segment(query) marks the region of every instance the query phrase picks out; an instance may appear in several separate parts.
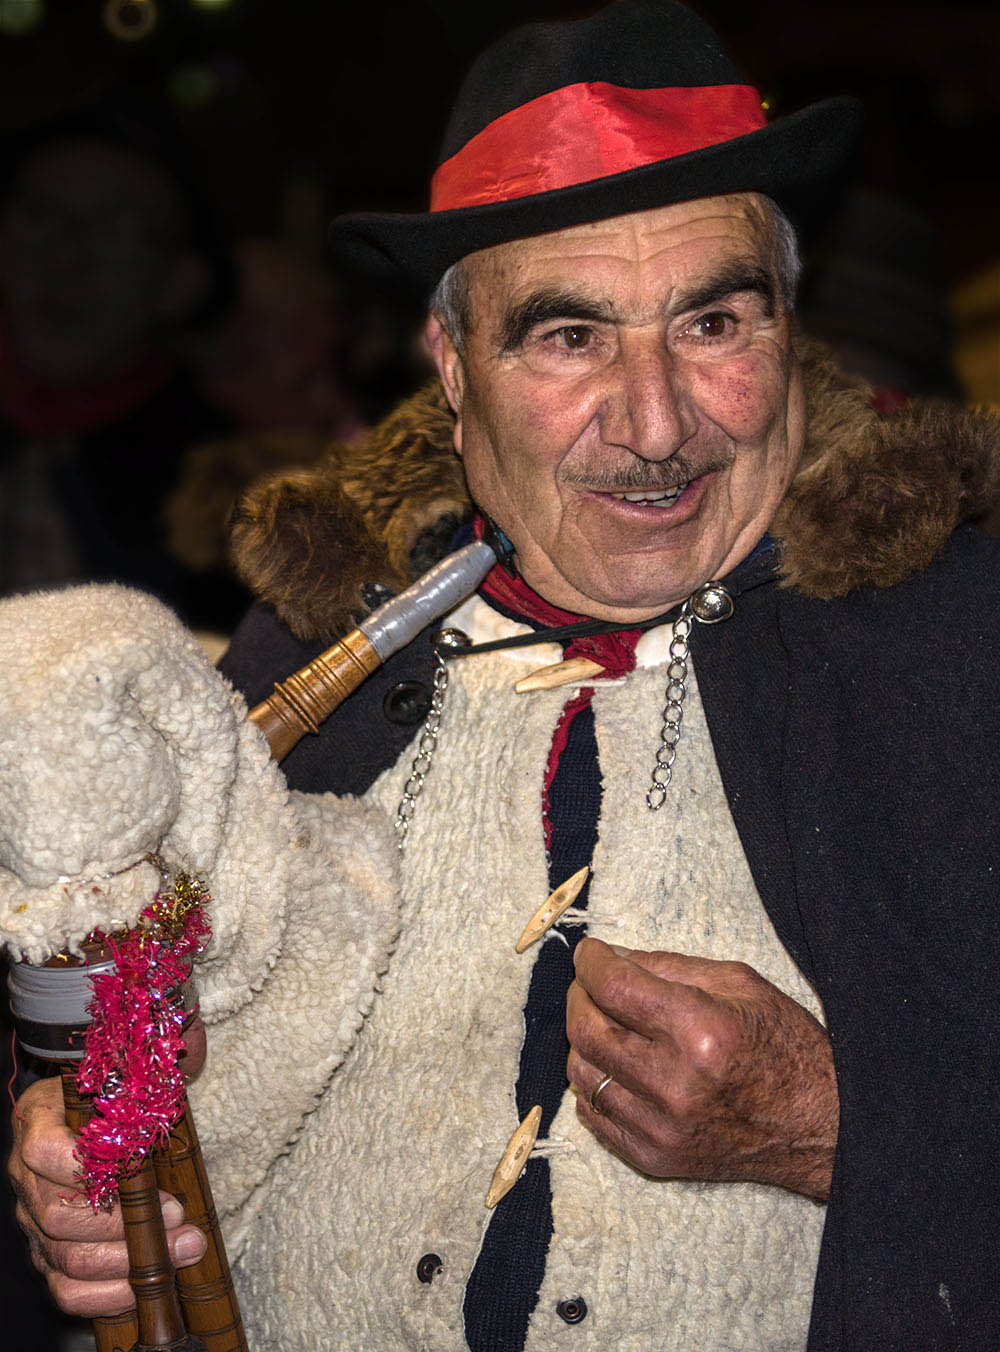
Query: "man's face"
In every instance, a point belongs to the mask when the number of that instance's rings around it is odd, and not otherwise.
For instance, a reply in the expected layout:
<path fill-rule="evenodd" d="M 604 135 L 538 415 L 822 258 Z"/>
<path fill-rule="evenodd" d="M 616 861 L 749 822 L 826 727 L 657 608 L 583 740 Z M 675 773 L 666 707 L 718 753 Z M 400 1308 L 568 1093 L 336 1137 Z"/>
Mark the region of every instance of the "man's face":
<path fill-rule="evenodd" d="M 775 274 L 773 244 L 755 197 L 727 195 L 665 207 L 497 246 L 466 258 L 471 320 L 462 357 L 433 316 L 427 332 L 457 417 L 455 440 L 474 499 L 511 537 L 523 577 L 545 598 L 566 609 L 606 619 L 635 620 L 656 614 L 740 563 L 766 531 L 794 474 L 804 439 L 803 396 Z"/>

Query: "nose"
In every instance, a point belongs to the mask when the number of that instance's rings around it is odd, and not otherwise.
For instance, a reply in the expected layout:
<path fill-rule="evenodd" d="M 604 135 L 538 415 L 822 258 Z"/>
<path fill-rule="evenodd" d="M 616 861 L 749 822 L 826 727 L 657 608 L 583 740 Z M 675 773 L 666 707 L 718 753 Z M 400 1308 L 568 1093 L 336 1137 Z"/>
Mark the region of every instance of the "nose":
<path fill-rule="evenodd" d="M 617 361 L 609 368 L 610 384 L 599 414 L 599 429 L 605 444 L 624 447 L 643 460 L 662 461 L 670 458 L 691 438 L 696 428 L 693 406 L 674 359 L 664 345 L 661 335 L 632 333 L 623 335 Z"/>

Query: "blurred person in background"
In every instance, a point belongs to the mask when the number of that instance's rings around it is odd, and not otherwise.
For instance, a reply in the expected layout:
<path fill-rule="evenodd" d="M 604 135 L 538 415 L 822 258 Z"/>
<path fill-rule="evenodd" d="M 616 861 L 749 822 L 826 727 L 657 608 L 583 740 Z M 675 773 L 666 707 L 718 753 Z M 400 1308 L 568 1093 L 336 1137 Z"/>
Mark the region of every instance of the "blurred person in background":
<path fill-rule="evenodd" d="M 364 429 L 363 413 L 341 377 L 353 328 L 339 301 L 332 280 L 317 266 L 306 261 L 275 240 L 246 239 L 235 249 L 240 297 L 217 337 L 205 373 L 205 386 L 216 404 L 230 414 L 239 428 L 257 431 L 291 430 L 310 431 L 325 438 L 351 441 Z"/>
<path fill-rule="evenodd" d="M 255 479 L 274 472 L 314 465 L 325 453 L 344 461 L 365 431 L 430 378 L 433 369 L 422 341 L 422 311 L 418 299 L 397 279 L 373 279 L 369 269 L 359 275 L 340 257 L 330 272 L 277 239 L 249 238 L 235 246 L 239 293 L 236 305 L 203 345 L 200 361 L 206 392 L 235 422 L 236 434 L 193 445 L 185 453 L 164 510 L 170 552 L 197 574 L 223 573 L 227 567 L 229 519 L 238 497 Z"/>
<path fill-rule="evenodd" d="M 228 258 L 209 210 L 178 150 L 151 122 L 97 109 L 39 127 L 5 149 L 6 190 L 0 202 L 0 594 L 93 579 L 128 582 L 154 591 L 197 627 L 225 628 L 240 614 L 244 595 L 228 575 L 193 578 L 167 549 L 160 511 L 186 446 L 228 428 L 228 417 L 205 398 L 179 356 L 181 333 L 218 315 L 231 292 Z"/>

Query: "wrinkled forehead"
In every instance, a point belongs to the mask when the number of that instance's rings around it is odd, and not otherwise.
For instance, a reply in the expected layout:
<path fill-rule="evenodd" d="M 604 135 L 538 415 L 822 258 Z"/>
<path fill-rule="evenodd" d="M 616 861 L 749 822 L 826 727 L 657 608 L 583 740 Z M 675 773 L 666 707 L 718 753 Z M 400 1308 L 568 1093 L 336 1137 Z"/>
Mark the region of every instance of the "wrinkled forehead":
<path fill-rule="evenodd" d="M 469 290 L 470 311 L 481 324 L 537 290 L 568 286 L 577 291 L 617 289 L 623 298 L 640 308 L 645 297 L 660 304 L 664 291 L 674 285 L 687 285 L 735 263 L 758 265 L 774 275 L 776 263 L 776 240 L 763 199 L 754 194 L 728 194 L 624 215 L 501 244 L 467 256 L 461 263 Z"/>

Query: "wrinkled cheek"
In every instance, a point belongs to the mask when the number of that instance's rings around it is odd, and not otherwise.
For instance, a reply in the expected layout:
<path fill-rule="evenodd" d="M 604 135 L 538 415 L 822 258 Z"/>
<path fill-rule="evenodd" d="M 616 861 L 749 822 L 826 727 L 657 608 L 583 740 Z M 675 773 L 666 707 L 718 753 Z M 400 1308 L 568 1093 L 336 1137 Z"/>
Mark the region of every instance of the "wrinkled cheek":
<path fill-rule="evenodd" d="M 467 427 L 464 439 L 462 459 L 469 490 L 476 504 L 491 514 L 508 531 L 523 514 L 523 504 L 531 499 L 532 467 L 529 459 L 513 439 L 501 419 L 484 435 L 481 428 L 474 434 Z"/>
<path fill-rule="evenodd" d="M 707 373 L 698 383 L 696 390 L 699 405 L 711 420 L 737 442 L 751 442 L 764 438 L 772 428 L 782 423 L 785 413 L 785 381 L 782 373 L 753 360 L 747 360 Z"/>
<path fill-rule="evenodd" d="M 504 483 L 521 491 L 531 486 L 537 492 L 547 492 L 554 483 L 558 467 L 570 439 L 561 434 L 561 424 L 552 407 L 535 399 L 523 399 L 503 409 L 504 416 L 497 420 L 490 437 L 496 471 Z"/>

